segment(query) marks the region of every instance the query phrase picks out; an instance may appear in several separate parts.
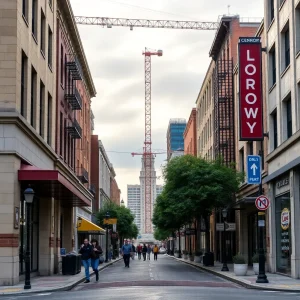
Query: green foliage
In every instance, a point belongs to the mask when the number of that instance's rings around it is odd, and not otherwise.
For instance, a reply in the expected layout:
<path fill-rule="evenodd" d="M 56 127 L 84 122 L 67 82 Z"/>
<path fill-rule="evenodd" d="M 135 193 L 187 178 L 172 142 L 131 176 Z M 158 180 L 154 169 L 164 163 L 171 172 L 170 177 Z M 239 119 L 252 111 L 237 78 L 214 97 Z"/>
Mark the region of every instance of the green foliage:
<path fill-rule="evenodd" d="M 159 228 L 155 228 L 154 233 L 154 238 L 159 241 L 162 241 L 168 238 L 169 237 L 171 232 L 167 230 Z"/>
<path fill-rule="evenodd" d="M 128 208 L 122 206 L 118 206 L 118 205 L 110 201 L 106 201 L 103 206 L 97 214 L 97 218 L 99 222 L 100 226 L 101 226 L 105 227 L 104 222 L 105 216 L 107 212 L 110 214 L 110 218 L 117 218 L 117 231 L 119 235 L 119 236 L 123 237 L 132 238 L 136 238 L 138 234 L 138 231 L 136 225 L 132 222 L 134 221 L 134 217 L 131 212 Z"/>
<path fill-rule="evenodd" d="M 252 257 L 252 262 L 254 263 L 258 263 L 259 261 L 259 256 L 257 253 L 253 255 L 255 256 Z"/>
<path fill-rule="evenodd" d="M 238 254 L 234 256 L 233 259 L 234 264 L 246 264 L 246 260 L 244 256 L 240 254 Z"/>
<path fill-rule="evenodd" d="M 227 207 L 234 199 L 234 195 L 238 190 L 239 186 L 242 181 L 242 174 L 238 173 L 234 168 L 230 168 L 224 165 L 221 159 L 214 161 L 209 161 L 189 155 L 185 155 L 171 159 L 164 169 L 163 174 L 165 180 L 165 184 L 163 192 L 157 199 L 153 216 L 153 222 L 157 228 L 171 231 L 175 231 L 184 225 L 189 223 L 194 219 L 199 219 L 201 216 L 206 217 L 215 208 Z"/>

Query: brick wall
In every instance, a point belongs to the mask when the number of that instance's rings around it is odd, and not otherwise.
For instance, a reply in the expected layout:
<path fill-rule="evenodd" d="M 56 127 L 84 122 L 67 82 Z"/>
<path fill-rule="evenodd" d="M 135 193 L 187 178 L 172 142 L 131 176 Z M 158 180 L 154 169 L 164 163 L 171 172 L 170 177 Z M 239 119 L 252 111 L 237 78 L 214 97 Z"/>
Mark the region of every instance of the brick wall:
<path fill-rule="evenodd" d="M 196 108 L 193 108 L 190 115 L 184 134 L 184 154 L 188 154 L 190 155 L 197 156 L 197 140 L 196 121 Z"/>

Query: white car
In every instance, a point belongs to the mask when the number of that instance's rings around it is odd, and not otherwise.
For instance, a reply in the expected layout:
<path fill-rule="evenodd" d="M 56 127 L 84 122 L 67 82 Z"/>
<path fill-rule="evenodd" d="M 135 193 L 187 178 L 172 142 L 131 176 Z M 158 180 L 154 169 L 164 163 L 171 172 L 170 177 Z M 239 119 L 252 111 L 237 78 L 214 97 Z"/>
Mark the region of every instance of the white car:
<path fill-rule="evenodd" d="M 165 254 L 166 252 L 166 248 L 162 247 L 159 249 L 159 254 Z"/>

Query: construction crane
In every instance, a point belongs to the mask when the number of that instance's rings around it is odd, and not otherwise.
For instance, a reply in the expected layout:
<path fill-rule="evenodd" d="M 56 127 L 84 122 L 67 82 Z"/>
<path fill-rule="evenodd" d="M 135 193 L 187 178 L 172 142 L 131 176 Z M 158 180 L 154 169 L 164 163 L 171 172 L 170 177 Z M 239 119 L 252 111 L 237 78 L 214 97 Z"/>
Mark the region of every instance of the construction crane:
<path fill-rule="evenodd" d="M 143 153 L 132 153 L 132 156 L 138 155 L 142 155 L 144 164 L 145 174 L 144 208 L 145 216 L 144 229 L 145 233 L 152 234 L 152 176 L 151 178 L 152 163 L 154 155 L 163 153 L 153 153 L 152 150 L 151 123 L 151 56 L 162 56 L 163 54 L 162 50 L 153 50 L 146 48 L 143 54 L 145 58 L 145 137 Z M 195 30 L 216 30 L 219 26 L 218 22 L 181 21 L 165 20 L 128 19 L 122 18 L 91 17 L 76 16 L 75 19 L 77 24 L 90 25 L 99 25 L 104 27 L 111 28 L 114 26 L 129 27 L 132 31 L 134 27 L 153 28 L 186 29 Z"/>
<path fill-rule="evenodd" d="M 209 22 L 187 21 L 163 20 L 136 19 L 119 18 L 97 17 L 75 16 L 75 20 L 77 24 L 88 25 L 97 25 L 109 28 L 111 28 L 114 26 L 125 27 L 129 27 L 132 31 L 134 27 L 153 28 L 181 29 L 206 30 L 216 30 L 219 26 L 219 22 Z"/>

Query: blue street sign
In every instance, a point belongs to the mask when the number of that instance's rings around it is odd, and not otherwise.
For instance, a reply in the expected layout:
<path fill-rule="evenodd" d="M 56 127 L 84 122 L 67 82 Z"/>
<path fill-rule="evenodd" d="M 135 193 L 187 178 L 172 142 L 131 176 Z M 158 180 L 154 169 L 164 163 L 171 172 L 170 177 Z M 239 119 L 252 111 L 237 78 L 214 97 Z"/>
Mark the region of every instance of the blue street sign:
<path fill-rule="evenodd" d="M 260 184 L 261 182 L 261 157 L 257 155 L 248 155 L 247 158 L 247 183 L 250 184 Z"/>

